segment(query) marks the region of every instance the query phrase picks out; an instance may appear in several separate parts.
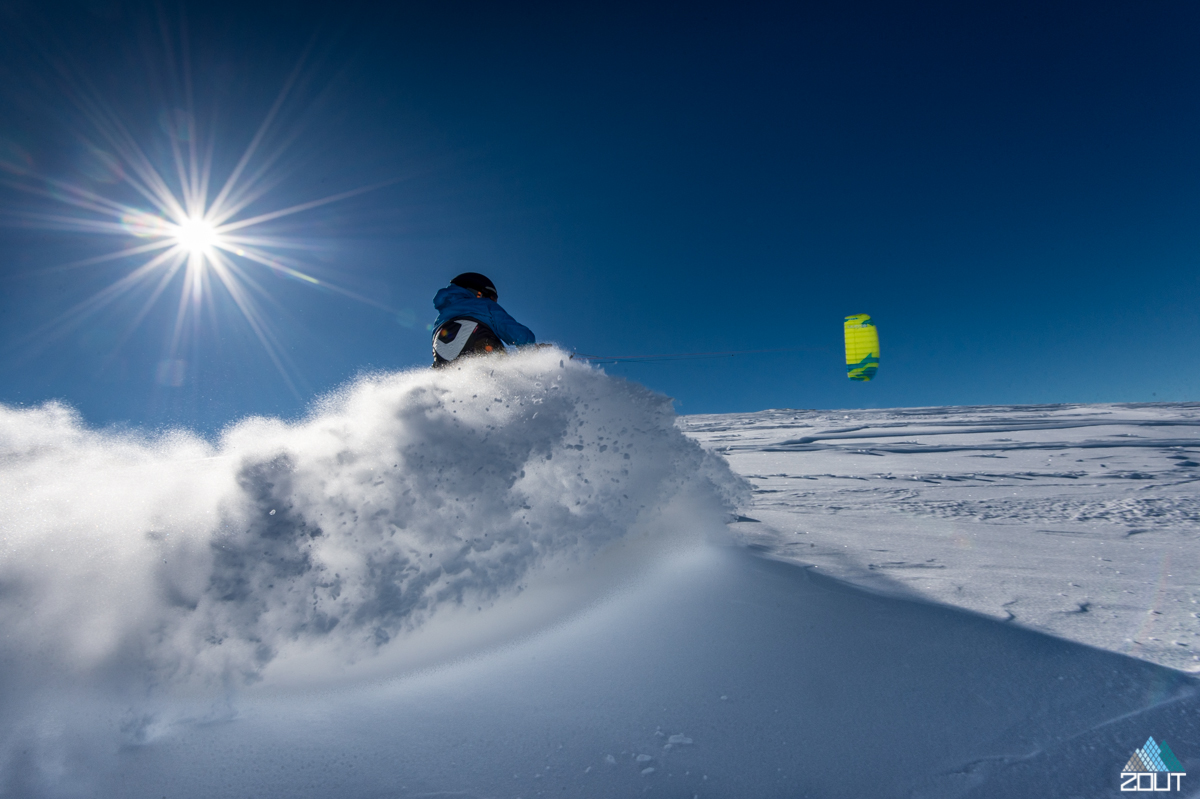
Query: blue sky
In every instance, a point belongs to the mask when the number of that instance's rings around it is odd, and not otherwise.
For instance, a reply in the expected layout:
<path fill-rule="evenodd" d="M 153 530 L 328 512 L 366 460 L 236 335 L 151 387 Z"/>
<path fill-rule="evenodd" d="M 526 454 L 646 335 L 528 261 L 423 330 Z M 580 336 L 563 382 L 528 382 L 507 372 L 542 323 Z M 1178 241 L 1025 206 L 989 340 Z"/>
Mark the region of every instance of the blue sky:
<path fill-rule="evenodd" d="M 795 352 L 605 366 L 677 398 L 680 413 L 847 407 L 1196 399 L 1197 257 L 1200 240 L 1200 8 L 1192 3 L 793 3 L 740 5 L 415 3 L 384 11 L 365 4 L 193 3 L 158 17 L 151 4 L 111 1 L 38 4 L 0 2 L 0 178 L 0 398 L 7 405 L 64 399 L 97 425 L 218 427 L 248 414 L 297 415 L 315 397 L 365 370 L 406 368 L 428 363 L 432 294 L 459 271 L 483 271 L 498 284 L 502 305 L 544 339 L 583 353 L 614 355 L 790 348 Z M 61 201 L 30 191 L 67 184 L 150 209 L 112 170 L 86 102 L 120 120 L 158 168 L 170 176 L 172 121 L 189 108 L 181 69 L 191 70 L 191 117 L 213 152 L 214 181 L 228 175 L 297 64 L 299 77 L 259 152 L 272 186 L 246 213 L 268 211 L 383 182 L 383 187 L 265 225 L 309 275 L 370 302 L 249 264 L 264 323 L 274 334 L 286 379 L 227 296 L 208 296 L 181 343 L 171 348 L 182 278 L 169 284 L 154 304 L 143 287 L 89 315 L 67 312 L 136 269 L 145 257 L 61 268 L 138 242 L 135 237 L 43 229 L 20 213 L 63 213 Z M 870 385 L 847 382 L 841 352 L 842 317 L 872 313 L 883 339 L 881 373 Z M 185 361 L 181 372 L 163 371 L 163 360 Z"/>

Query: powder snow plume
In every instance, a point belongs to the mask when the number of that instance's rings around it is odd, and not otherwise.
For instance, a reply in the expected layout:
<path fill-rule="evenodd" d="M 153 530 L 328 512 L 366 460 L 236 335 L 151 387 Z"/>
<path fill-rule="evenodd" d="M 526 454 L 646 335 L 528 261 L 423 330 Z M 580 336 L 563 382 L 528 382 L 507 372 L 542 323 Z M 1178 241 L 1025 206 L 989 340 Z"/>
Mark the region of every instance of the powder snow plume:
<path fill-rule="evenodd" d="M 725 464 L 677 431 L 669 399 L 565 357 L 559 350 L 545 349 L 509 357 L 471 360 L 453 368 L 365 376 L 323 400 L 299 423 L 252 417 L 225 431 L 215 443 L 181 431 L 156 437 L 88 430 L 72 409 L 53 403 L 27 410 L 0 406 L 0 634 L 6 645 L 0 666 L 10 685 L 45 686 L 53 673 L 144 686 L 226 686 L 255 682 L 289 660 L 302 662 L 307 654 L 348 664 L 411 644 L 408 637 L 447 618 L 482 617 L 541 577 L 565 580 L 617 544 L 683 536 L 730 509 L 746 489 Z"/>

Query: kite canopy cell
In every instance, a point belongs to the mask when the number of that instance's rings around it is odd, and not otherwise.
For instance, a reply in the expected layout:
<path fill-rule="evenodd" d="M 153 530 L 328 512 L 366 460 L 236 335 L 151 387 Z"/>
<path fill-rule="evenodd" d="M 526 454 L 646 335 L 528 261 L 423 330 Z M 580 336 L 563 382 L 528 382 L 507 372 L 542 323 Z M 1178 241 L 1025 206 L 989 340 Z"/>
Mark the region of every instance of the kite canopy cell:
<path fill-rule="evenodd" d="M 868 314 L 858 314 L 845 317 L 844 329 L 847 371 L 847 375 L 850 380 L 862 382 L 870 381 L 878 371 L 880 350 L 877 329 Z"/>

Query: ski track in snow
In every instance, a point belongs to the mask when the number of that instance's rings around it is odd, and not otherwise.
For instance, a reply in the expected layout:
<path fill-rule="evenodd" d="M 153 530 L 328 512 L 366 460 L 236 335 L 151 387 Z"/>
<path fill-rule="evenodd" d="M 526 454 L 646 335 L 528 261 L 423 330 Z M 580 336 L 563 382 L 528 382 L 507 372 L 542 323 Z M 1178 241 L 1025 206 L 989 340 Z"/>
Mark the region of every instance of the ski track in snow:
<path fill-rule="evenodd" d="M 869 589 L 934 600 L 1182 670 L 1200 672 L 1200 403 L 1165 404 L 1010 406 L 834 411 L 766 411 L 761 413 L 681 417 L 679 427 L 714 451 L 721 452 L 754 486 L 754 502 L 739 511 L 745 521 L 733 524 L 740 539 L 770 556 L 806 564 Z"/>

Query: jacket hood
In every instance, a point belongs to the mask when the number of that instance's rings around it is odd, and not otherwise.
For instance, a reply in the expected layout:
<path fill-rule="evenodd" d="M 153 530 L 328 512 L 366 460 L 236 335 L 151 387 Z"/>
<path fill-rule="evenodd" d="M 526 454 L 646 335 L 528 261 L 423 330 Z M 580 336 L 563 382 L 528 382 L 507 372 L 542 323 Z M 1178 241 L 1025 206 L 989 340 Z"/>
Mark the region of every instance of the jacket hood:
<path fill-rule="evenodd" d="M 446 322 L 458 318 L 469 318 L 487 326 L 506 344 L 523 345 L 535 343 L 536 338 L 530 330 L 516 321 L 496 301 L 478 297 L 474 291 L 454 285 L 438 290 L 434 298 L 434 306 L 440 312 L 433 328 L 438 328 Z"/>
<path fill-rule="evenodd" d="M 444 310 L 452 304 L 466 300 L 473 300 L 478 299 L 475 292 L 456 285 L 451 285 L 439 290 L 436 294 L 433 301 L 434 306 L 439 312 Z"/>

